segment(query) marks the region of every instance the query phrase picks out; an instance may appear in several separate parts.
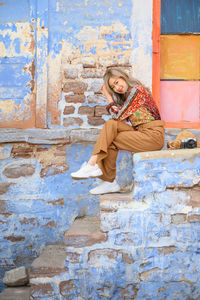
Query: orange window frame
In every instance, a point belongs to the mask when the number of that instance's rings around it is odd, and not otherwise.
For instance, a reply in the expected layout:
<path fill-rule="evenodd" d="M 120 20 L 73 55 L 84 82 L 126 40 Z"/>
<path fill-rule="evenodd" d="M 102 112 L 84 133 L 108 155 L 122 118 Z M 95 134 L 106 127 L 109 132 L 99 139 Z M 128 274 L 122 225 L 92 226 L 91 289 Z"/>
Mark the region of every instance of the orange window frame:
<path fill-rule="evenodd" d="M 152 48 L 153 48 L 152 59 L 152 94 L 159 108 L 160 108 L 160 45 L 161 23 L 161 0 L 153 0 L 153 24 L 152 39 L 153 43 Z M 165 128 L 190 128 L 199 129 L 200 127 L 200 122 L 166 122 Z"/>

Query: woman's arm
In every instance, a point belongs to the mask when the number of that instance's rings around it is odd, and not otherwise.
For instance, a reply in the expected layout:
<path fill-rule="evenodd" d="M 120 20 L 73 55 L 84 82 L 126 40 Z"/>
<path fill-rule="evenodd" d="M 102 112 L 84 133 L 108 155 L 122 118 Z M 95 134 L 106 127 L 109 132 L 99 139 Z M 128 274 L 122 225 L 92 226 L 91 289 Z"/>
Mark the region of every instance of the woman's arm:
<path fill-rule="evenodd" d="M 107 110 L 111 115 L 113 119 L 119 119 L 127 109 L 130 104 L 134 99 L 133 95 L 134 97 L 135 93 L 136 95 L 137 89 L 133 88 L 132 89 L 129 95 L 122 106 L 121 107 L 117 107 L 114 102 L 111 103 L 106 106 Z"/>
<path fill-rule="evenodd" d="M 102 85 L 100 90 L 103 95 L 107 98 L 108 103 L 110 103 L 114 102 L 112 96 L 111 94 L 110 96 L 110 94 L 107 90 L 105 86 L 105 84 Z"/>

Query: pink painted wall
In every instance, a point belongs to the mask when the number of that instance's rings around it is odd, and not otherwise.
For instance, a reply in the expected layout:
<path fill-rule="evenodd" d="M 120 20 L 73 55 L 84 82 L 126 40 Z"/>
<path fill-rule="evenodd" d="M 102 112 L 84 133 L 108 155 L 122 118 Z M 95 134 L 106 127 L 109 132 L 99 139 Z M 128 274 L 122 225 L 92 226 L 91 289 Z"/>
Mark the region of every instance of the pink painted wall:
<path fill-rule="evenodd" d="M 168 122 L 181 122 L 185 121 L 192 122 L 199 122 L 200 118 L 200 81 L 161 81 L 161 98 L 160 107 L 161 115 L 162 119 Z"/>

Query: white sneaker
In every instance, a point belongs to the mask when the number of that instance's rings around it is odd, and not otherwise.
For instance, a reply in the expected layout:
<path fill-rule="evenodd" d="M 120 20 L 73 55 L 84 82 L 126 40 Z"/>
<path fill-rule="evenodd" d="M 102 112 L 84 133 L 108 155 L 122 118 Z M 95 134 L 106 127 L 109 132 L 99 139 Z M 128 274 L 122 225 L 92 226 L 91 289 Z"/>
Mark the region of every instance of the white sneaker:
<path fill-rule="evenodd" d="M 103 174 L 101 170 L 96 163 L 94 166 L 89 165 L 87 162 L 84 162 L 80 169 L 76 172 L 71 173 L 71 177 L 75 179 L 85 179 L 90 178 L 97 177 Z"/>
<path fill-rule="evenodd" d="M 118 192 L 120 191 L 120 187 L 116 180 L 115 180 L 112 182 L 104 181 L 99 185 L 91 190 L 90 189 L 90 193 L 95 195 L 99 194 L 103 194 L 110 193 Z"/>

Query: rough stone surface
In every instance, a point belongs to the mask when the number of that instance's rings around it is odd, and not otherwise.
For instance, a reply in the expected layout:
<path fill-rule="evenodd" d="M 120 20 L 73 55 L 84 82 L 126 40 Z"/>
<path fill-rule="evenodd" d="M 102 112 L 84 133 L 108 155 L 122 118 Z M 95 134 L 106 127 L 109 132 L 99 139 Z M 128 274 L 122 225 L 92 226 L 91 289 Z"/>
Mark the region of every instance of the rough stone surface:
<path fill-rule="evenodd" d="M 35 170 L 35 169 L 32 165 L 28 164 L 21 164 L 23 165 L 16 166 L 14 165 L 6 167 L 3 172 L 4 175 L 9 178 L 17 178 L 21 177 L 30 176 L 34 174 Z"/>
<path fill-rule="evenodd" d="M 75 107 L 71 106 L 66 106 L 63 113 L 64 115 L 73 114 L 75 110 Z"/>
<path fill-rule="evenodd" d="M 27 273 L 25 267 L 21 267 L 8 271 L 6 271 L 3 279 L 3 283 L 10 287 L 23 286 L 27 284 L 28 282 L 28 278 Z"/>
<path fill-rule="evenodd" d="M 66 95 L 65 98 L 66 102 L 69 103 L 84 103 L 85 101 L 85 96 L 83 95 L 76 94 L 74 95 Z"/>
<path fill-rule="evenodd" d="M 81 106 L 78 111 L 79 114 L 84 115 L 90 116 L 94 116 L 94 108 L 89 106 Z"/>
<path fill-rule="evenodd" d="M 98 217 L 86 217 L 82 218 L 77 218 L 74 222 L 73 224 L 66 233 L 64 239 L 65 245 L 67 246 L 71 246 L 79 248 L 81 247 L 88 246 L 98 243 L 104 242 L 107 238 L 105 234 L 104 233 L 100 231 L 100 222 Z"/>
<path fill-rule="evenodd" d="M 80 81 L 69 81 L 65 83 L 63 88 L 63 92 L 67 93 L 72 92 L 76 94 L 80 94 L 85 92 L 87 89 L 87 84 L 84 83 Z"/>
<path fill-rule="evenodd" d="M 51 246 L 46 246 L 42 254 L 36 259 L 34 261 L 31 265 L 29 271 L 29 276 L 31 280 L 31 278 L 42 277 L 52 277 L 58 275 L 62 272 L 66 272 L 67 268 L 64 266 L 66 254 L 65 256 L 65 247 L 61 245 L 53 245 Z"/>
<path fill-rule="evenodd" d="M 88 119 L 88 123 L 91 125 L 98 126 L 103 124 L 106 122 L 100 117 L 90 117 L 89 115 Z"/>
<path fill-rule="evenodd" d="M 30 287 L 20 287 L 16 288 L 12 287 L 14 288 L 7 288 L 2 291 L 2 293 L 0 293 L 0 300 L 30 300 Z"/>
<path fill-rule="evenodd" d="M 63 125 L 66 127 L 76 125 L 80 126 L 83 122 L 84 121 L 80 118 L 68 117 L 69 118 L 65 118 L 63 121 Z"/>
<path fill-rule="evenodd" d="M 7 192 L 9 188 L 9 186 L 12 184 L 8 183 L 0 183 L 0 195 L 1 195 Z"/>

